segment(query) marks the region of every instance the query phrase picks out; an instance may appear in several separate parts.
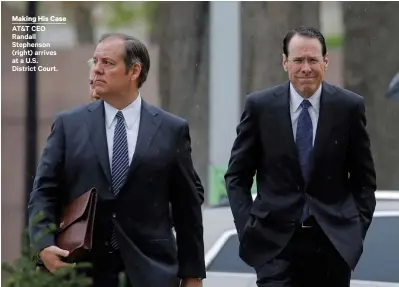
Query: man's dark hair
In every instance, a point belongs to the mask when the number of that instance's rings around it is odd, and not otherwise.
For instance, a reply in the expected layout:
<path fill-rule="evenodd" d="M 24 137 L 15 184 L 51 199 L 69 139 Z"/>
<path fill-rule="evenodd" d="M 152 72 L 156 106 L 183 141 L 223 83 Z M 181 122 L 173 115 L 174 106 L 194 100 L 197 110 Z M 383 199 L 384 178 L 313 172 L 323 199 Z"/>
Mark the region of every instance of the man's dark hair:
<path fill-rule="evenodd" d="M 327 49 L 324 36 L 323 35 L 318 29 L 311 27 L 304 27 L 302 26 L 298 28 L 288 32 L 284 38 L 283 41 L 283 52 L 288 58 L 288 50 L 289 44 L 292 38 L 296 35 L 297 35 L 310 38 L 314 38 L 318 39 L 322 47 L 322 54 L 323 58 L 327 53 Z"/>
<path fill-rule="evenodd" d="M 138 89 L 143 85 L 147 78 L 150 67 L 150 59 L 148 51 L 145 45 L 141 41 L 134 37 L 123 33 L 108 33 L 101 36 L 99 42 L 100 43 L 109 38 L 116 38 L 124 40 L 125 48 L 124 60 L 126 68 L 126 75 L 134 64 L 141 64 L 141 71 L 138 80 Z"/>

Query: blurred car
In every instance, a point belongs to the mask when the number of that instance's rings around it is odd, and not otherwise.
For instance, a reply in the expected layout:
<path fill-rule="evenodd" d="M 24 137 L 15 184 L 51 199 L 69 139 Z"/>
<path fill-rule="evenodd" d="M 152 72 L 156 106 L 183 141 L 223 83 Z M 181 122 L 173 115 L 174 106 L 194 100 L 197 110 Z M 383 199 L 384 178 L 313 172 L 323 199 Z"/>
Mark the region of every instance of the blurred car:
<path fill-rule="evenodd" d="M 399 72 L 398 72 L 391 81 L 389 85 L 388 90 L 386 94 L 386 97 L 390 99 L 399 100 Z"/>
<path fill-rule="evenodd" d="M 351 287 L 399 287 L 399 192 L 385 192 L 379 191 L 377 194 L 377 205 L 375 215 L 364 244 L 365 244 L 363 255 L 357 267 L 352 276 Z M 244 263 L 238 256 L 238 239 L 231 212 L 230 207 L 218 207 L 204 210 L 204 232 L 206 255 L 207 278 L 204 282 L 204 287 L 218 287 L 222 286 L 237 287 L 256 287 L 256 275 L 253 269 Z"/>

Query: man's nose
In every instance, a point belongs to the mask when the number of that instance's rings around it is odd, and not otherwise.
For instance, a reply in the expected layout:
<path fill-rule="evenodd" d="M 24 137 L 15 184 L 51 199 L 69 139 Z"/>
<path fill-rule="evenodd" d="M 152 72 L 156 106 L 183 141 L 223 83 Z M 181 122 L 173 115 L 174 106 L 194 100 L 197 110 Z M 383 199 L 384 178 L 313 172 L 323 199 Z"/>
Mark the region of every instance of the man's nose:
<path fill-rule="evenodd" d="M 96 63 L 93 68 L 94 75 L 95 74 L 103 74 L 104 70 L 101 66 L 101 64 L 100 63 Z"/>
<path fill-rule="evenodd" d="M 304 61 L 303 65 L 302 63 L 302 67 L 301 71 L 302 73 L 307 74 L 311 72 L 312 70 L 308 62 L 307 61 Z"/>

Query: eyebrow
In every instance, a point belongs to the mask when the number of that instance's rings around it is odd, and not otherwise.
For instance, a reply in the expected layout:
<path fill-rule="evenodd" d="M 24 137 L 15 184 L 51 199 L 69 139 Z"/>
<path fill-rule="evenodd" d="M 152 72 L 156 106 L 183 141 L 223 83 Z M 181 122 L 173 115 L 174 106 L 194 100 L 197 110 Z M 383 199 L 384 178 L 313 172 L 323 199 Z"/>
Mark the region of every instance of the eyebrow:
<path fill-rule="evenodd" d="M 299 56 L 297 57 L 292 57 L 295 59 L 302 59 L 306 58 L 311 59 L 318 59 L 319 57 L 318 56 L 314 56 L 304 57 Z"/>
<path fill-rule="evenodd" d="M 118 62 L 113 59 L 108 57 L 94 57 L 92 58 L 88 61 L 89 65 L 93 65 L 93 66 L 95 65 L 94 60 L 94 58 L 96 58 L 100 61 L 105 61 L 103 60 L 108 61 L 114 63 Z"/>

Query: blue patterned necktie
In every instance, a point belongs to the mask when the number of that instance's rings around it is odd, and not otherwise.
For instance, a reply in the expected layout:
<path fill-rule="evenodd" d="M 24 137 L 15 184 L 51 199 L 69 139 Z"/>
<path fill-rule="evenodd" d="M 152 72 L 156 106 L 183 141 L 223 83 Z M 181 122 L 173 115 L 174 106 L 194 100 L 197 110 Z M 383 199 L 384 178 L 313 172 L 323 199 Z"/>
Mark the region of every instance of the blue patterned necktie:
<path fill-rule="evenodd" d="M 303 100 L 301 104 L 302 111 L 299 116 L 298 121 L 296 135 L 296 144 L 298 152 L 300 165 L 305 182 L 307 184 L 309 177 L 309 171 L 311 154 L 313 149 L 313 128 L 311 118 L 308 109 L 312 104 L 307 100 Z M 306 220 L 309 217 L 310 213 L 308 205 L 305 202 L 302 218 L 302 222 Z"/>
<path fill-rule="evenodd" d="M 129 158 L 127 136 L 126 130 L 124 122 L 125 122 L 124 117 L 121 111 L 118 111 L 116 115 L 117 121 L 114 133 L 113 145 L 112 164 L 112 190 L 115 196 L 118 194 L 125 181 L 129 167 Z M 118 244 L 116 239 L 115 228 L 112 231 L 111 242 L 111 246 L 116 249 L 118 249 Z"/>

